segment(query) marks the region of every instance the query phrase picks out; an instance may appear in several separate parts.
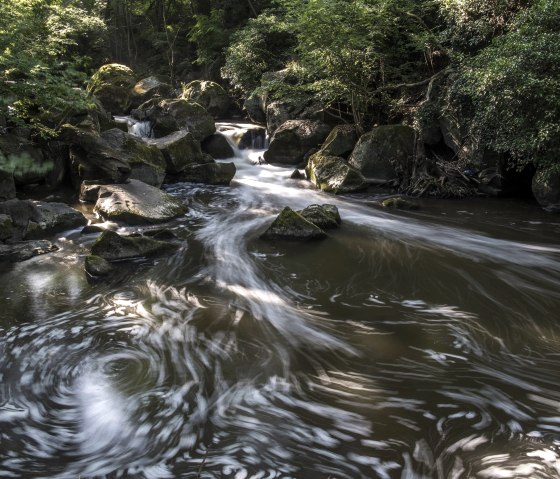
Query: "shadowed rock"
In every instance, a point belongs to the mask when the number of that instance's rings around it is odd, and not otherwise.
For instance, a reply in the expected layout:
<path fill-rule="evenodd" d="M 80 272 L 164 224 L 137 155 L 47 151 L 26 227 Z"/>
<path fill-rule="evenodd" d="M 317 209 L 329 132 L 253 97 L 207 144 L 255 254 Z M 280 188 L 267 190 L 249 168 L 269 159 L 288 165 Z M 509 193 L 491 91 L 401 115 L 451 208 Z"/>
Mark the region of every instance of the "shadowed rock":
<path fill-rule="evenodd" d="M 326 237 L 326 233 L 321 229 L 290 208 L 286 206 L 264 233 L 259 238 L 266 240 L 302 240 L 321 239 Z"/>
<path fill-rule="evenodd" d="M 113 266 L 105 259 L 99 256 L 93 255 L 88 255 L 85 259 L 85 270 L 89 275 L 97 277 L 102 276 L 106 276 L 113 271 Z"/>
<path fill-rule="evenodd" d="M 176 244 L 156 240 L 142 236 L 128 237 L 121 236 L 115 232 L 107 230 L 98 238 L 91 248 L 92 255 L 98 256 L 108 261 L 112 261 L 143 257 L 155 256 L 172 251 L 177 248 Z"/>

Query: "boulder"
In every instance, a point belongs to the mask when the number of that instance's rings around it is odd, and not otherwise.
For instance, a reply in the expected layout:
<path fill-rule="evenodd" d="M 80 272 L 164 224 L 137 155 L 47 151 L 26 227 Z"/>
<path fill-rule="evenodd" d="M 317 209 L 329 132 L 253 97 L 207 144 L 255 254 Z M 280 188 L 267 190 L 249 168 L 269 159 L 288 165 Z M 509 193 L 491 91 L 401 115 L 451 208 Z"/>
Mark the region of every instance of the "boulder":
<path fill-rule="evenodd" d="M 58 250 L 58 247 L 49 241 L 45 240 L 35 240 L 33 241 L 25 241 L 9 244 L 0 244 L 0 262 L 17 262 L 24 261 L 36 256 L 52 252 Z"/>
<path fill-rule="evenodd" d="M 129 110 L 132 90 L 136 82 L 135 74 L 130 68 L 124 65 L 114 63 L 104 65 L 97 70 L 92 77 L 87 90 L 100 102 L 104 109 L 113 114 L 124 114 Z"/>
<path fill-rule="evenodd" d="M 276 130 L 272 138 L 268 149 L 263 156 L 267 163 L 285 165 L 296 165 L 302 162 L 306 154 L 310 149 L 318 147 L 325 139 L 328 135 L 330 131 L 330 127 L 325 124 L 308 120 L 289 120 Z"/>
<path fill-rule="evenodd" d="M 264 103 L 260 97 L 256 96 L 252 96 L 245 100 L 243 105 L 243 109 L 248 118 L 254 123 L 259 124 L 266 124 L 266 115 L 263 106 Z"/>
<path fill-rule="evenodd" d="M 4 214 L 0 214 L 0 242 L 3 242 L 12 238 L 14 234 L 14 228 L 11 216 Z"/>
<path fill-rule="evenodd" d="M 141 236 L 129 237 L 122 236 L 112 231 L 107 230 L 95 241 L 91 248 L 92 255 L 100 257 L 108 261 L 113 261 L 129 259 L 139 257 L 155 256 L 172 251 L 177 248 L 177 244 L 152 239 Z"/>
<path fill-rule="evenodd" d="M 177 179 L 182 181 L 215 185 L 229 185 L 236 172 L 235 164 L 232 162 L 227 163 L 209 162 L 209 163 L 194 165 L 188 165 L 180 174 Z"/>
<path fill-rule="evenodd" d="M 353 150 L 358 140 L 358 136 L 356 129 L 353 125 L 337 125 L 332 129 L 321 148 L 321 152 L 326 155 L 343 157 L 346 158 Z"/>
<path fill-rule="evenodd" d="M 225 159 L 234 157 L 235 153 L 232 147 L 224 135 L 220 133 L 215 133 L 209 137 L 204 140 L 201 145 L 203 151 L 211 156 L 216 159 Z"/>
<path fill-rule="evenodd" d="M 137 82 L 132 89 L 131 98 L 131 104 L 133 108 L 136 108 L 147 101 L 155 99 L 161 100 L 171 98 L 175 96 L 174 88 L 168 83 L 164 77 L 155 75 L 143 79 Z"/>
<path fill-rule="evenodd" d="M 105 259 L 99 256 L 93 255 L 88 255 L 85 259 L 85 271 L 91 276 L 98 277 L 102 276 L 106 276 L 113 271 L 113 266 Z"/>
<path fill-rule="evenodd" d="M 551 166 L 539 167 L 532 180 L 532 189 L 534 197 L 544 210 L 553 213 L 560 213 L 560 168 L 557 164 Z"/>
<path fill-rule="evenodd" d="M 403 125 L 384 125 L 375 128 L 370 132 L 361 136 L 357 143 L 348 160 L 349 164 L 357 169 L 372 182 L 379 184 L 384 184 L 408 175 L 413 163 L 415 143 L 415 132 L 413 128 Z"/>
<path fill-rule="evenodd" d="M 362 190 L 368 186 L 367 181 L 360 171 L 349 165 L 344 159 L 340 157 L 324 155 L 319 152 L 310 157 L 306 170 L 307 178 L 317 187 L 326 192 L 341 193 L 345 193 Z"/>
<path fill-rule="evenodd" d="M 63 203 L 34 201 L 33 203 L 36 213 L 33 219 L 29 222 L 25 236 L 26 239 L 34 239 L 43 238 L 59 232 L 83 226 L 87 224 L 87 219 L 78 211 Z"/>
<path fill-rule="evenodd" d="M 40 216 L 32 200 L 26 200 L 12 199 L 0 203 L 0 214 L 6 215 L 10 217 L 12 222 L 12 239 L 16 241 L 22 240 L 26 237 L 30 223 L 34 223 L 35 228 L 32 225 L 31 229 L 35 229 L 39 220 Z"/>
<path fill-rule="evenodd" d="M 26 135 L 22 136 L 15 134 L 9 133 L 0 135 L 0 170 L 7 172 L 11 172 L 15 185 L 24 185 L 40 183 L 44 182 L 45 178 L 52 169 L 52 163 L 45 159 L 42 149 L 32 142 Z M 5 188 L 8 187 L 7 193 L 11 189 L 9 177 L 4 176 Z"/>
<path fill-rule="evenodd" d="M 159 103 L 149 114 L 149 118 L 144 118 L 152 121 L 154 135 L 156 138 L 165 136 L 179 130 L 185 129 L 192 133 L 196 140 L 201 141 L 216 132 L 214 119 L 202 106 L 197 103 L 183 99 L 177 100 L 165 100 Z"/>
<path fill-rule="evenodd" d="M 14 179 L 11 170 L 3 169 L 0 164 L 0 201 L 3 201 L 15 198 L 16 196 L 16 191 Z"/>
<path fill-rule="evenodd" d="M 101 132 L 101 138 L 107 142 L 108 146 L 114 150 L 119 156 L 119 157 L 127 162 L 131 169 L 129 178 L 139 180 L 153 186 L 160 187 L 163 182 L 166 171 L 166 160 L 160 149 L 144 141 L 140 138 L 116 128 Z"/>
<path fill-rule="evenodd" d="M 402 198 L 403 197 L 393 197 L 383 200 L 381 204 L 385 208 L 405 209 L 409 210 L 418 210 L 419 206 L 418 204 Z"/>
<path fill-rule="evenodd" d="M 192 134 L 185 130 L 181 130 L 161 138 L 152 139 L 146 140 L 148 144 L 156 148 L 162 153 L 165 160 L 167 174 L 174 175 L 179 174 L 188 165 L 204 163 L 212 160 L 207 158 L 205 154 L 202 152 L 200 142 L 194 138 Z"/>
<path fill-rule="evenodd" d="M 130 180 L 126 184 L 100 185 L 97 189 L 98 198 L 93 211 L 106 220 L 123 222 L 129 224 L 145 224 L 165 222 L 186 212 L 187 208 L 178 200 L 159 189 L 136 180 Z M 96 185 L 88 185 L 91 191 Z"/>
<path fill-rule="evenodd" d="M 264 233 L 259 238 L 266 240 L 302 240 L 321 239 L 326 237 L 326 233 L 321 229 L 290 208 L 286 206 Z"/>
<path fill-rule="evenodd" d="M 305 179 L 305 175 L 302 173 L 301 173 L 299 169 L 295 169 L 290 176 L 290 179 L 298 180 L 302 180 Z"/>
<path fill-rule="evenodd" d="M 123 157 L 123 152 L 111 147 L 106 140 L 99 135 L 88 131 L 81 130 L 67 124 L 62 131 L 62 137 L 66 143 L 70 144 L 70 160 L 74 183 L 79 184 L 84 180 L 93 180 L 106 181 L 117 183 L 125 181 L 130 175 L 132 170 L 127 158 Z"/>
<path fill-rule="evenodd" d="M 339 227 L 341 223 L 341 218 L 338 209 L 335 205 L 327 204 L 319 205 L 315 204 L 309 206 L 298 212 L 301 216 L 321 229 L 331 229 Z"/>
<path fill-rule="evenodd" d="M 187 84 L 183 89 L 182 98 L 198 103 L 203 107 L 215 118 L 223 118 L 228 112 L 231 105 L 231 101 L 226 91 L 218 84 L 212 81 L 196 80 Z"/>

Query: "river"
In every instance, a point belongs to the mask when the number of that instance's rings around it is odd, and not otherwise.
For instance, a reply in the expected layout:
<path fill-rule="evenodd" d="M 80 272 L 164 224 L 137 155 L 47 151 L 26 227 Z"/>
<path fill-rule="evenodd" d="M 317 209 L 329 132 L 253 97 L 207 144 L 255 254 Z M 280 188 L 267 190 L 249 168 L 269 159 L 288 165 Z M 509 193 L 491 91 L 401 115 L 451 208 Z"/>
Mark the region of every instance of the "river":
<path fill-rule="evenodd" d="M 291 169 L 255 164 L 262 151 L 240 152 L 234 159 L 238 171 L 230 187 L 183 184 L 167 185 L 166 190 L 189 205 L 189 213 L 168 225 L 181 239 L 181 248 L 172 256 L 121 263 L 111 281 L 90 282 L 83 271 L 83 260 L 96 236 L 69 230 L 58 238 L 59 252 L 0 268 L 0 478 L 114 478 L 357 479 L 560 478 L 560 217 L 543 213 L 536 205 L 510 200 L 421 201 L 422 210 L 410 212 L 379 209 L 376 195 L 333 196 L 316 191 L 308 183 L 290 179 Z M 306 243 L 267 243 L 258 237 L 284 205 L 297 209 L 313 204 L 334 203 L 344 222 L 323 241 Z"/>

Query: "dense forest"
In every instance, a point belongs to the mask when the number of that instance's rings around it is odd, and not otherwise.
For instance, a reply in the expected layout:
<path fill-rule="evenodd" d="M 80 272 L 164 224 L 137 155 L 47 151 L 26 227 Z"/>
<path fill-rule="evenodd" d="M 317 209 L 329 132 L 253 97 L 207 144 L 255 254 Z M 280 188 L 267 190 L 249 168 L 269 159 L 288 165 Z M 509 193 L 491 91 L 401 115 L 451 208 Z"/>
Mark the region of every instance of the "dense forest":
<path fill-rule="evenodd" d="M 415 173 L 402 189 L 408 193 L 459 196 L 469 194 L 465 174 L 485 172 L 476 181 L 493 185 L 496 178 L 522 171 L 531 178 L 536 168 L 552 184 L 558 181 L 560 138 L 560 2 L 556 0 L 306 0 L 248 0 L 239 2 L 187 0 L 4 0 L 0 20 L 0 123 L 4 129 L 30 127 L 34 138 L 54 138 L 75 112 L 94 107 L 87 87 L 90 76 L 103 64 L 118 63 L 130 66 L 138 79 L 154 74 L 163 75 L 176 88 L 198 78 L 221 83 L 242 110 L 282 102 L 297 117 L 312 117 L 319 111 L 333 123 L 353 124 L 361 134 L 378 125 L 399 123 L 412 126 L 423 141 L 417 142 Z M 462 181 L 445 190 L 436 185 L 442 175 Z M 255 114 L 252 119 L 265 122 L 263 115 Z"/>

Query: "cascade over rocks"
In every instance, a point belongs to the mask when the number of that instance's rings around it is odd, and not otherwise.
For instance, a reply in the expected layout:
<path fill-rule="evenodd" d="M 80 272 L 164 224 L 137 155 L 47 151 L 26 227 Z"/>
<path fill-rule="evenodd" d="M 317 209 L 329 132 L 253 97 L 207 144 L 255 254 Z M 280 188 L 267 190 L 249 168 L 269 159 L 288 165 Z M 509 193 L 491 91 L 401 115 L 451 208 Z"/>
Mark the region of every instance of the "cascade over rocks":
<path fill-rule="evenodd" d="M 326 233 L 320 228 L 306 219 L 301 215 L 286 206 L 265 232 L 259 238 L 266 240 L 304 240 L 321 239 L 326 237 Z"/>
<path fill-rule="evenodd" d="M 306 173 L 309 180 L 318 188 L 326 192 L 339 193 L 347 193 L 362 190 L 368 186 L 367 180 L 360 171 L 350 165 L 341 157 L 325 155 L 319 152 L 312 155 L 309 159 L 306 169 Z"/>
<path fill-rule="evenodd" d="M 348 160 L 349 164 L 360 171 L 369 181 L 379 184 L 385 184 L 408 175 L 413 163 L 415 142 L 415 132 L 413 128 L 403 125 L 383 125 L 375 128 L 370 132 L 361 136 L 357 143 Z"/>
<path fill-rule="evenodd" d="M 124 65 L 114 63 L 104 65 L 95 72 L 90 81 L 88 89 L 101 104 L 103 108 L 113 114 L 125 114 L 129 108 L 133 88 L 136 82 L 135 74 L 130 68 Z"/>
<path fill-rule="evenodd" d="M 122 222 L 133 225 L 165 222 L 186 212 L 188 208 L 179 201 L 161 190 L 137 180 L 132 179 L 125 184 L 112 184 L 106 185 L 83 182 L 80 193 L 80 200 L 91 202 L 94 197 L 98 199 L 93 210 L 106 220 Z"/>
<path fill-rule="evenodd" d="M 112 231 L 108 230 L 100 235 L 91 248 L 92 255 L 100 257 L 108 261 L 113 261 L 129 259 L 141 257 L 157 256 L 175 250 L 178 246 L 172 243 L 156 240 L 142 236 L 134 236 L 128 237 L 122 236 Z"/>
<path fill-rule="evenodd" d="M 232 103 L 230 98 L 226 91 L 218 84 L 214 82 L 205 80 L 195 80 L 186 85 L 183 90 L 182 98 L 188 100 L 196 102 L 206 109 L 208 113 L 216 119 L 225 117 Z"/>
<path fill-rule="evenodd" d="M 267 163 L 285 165 L 298 165 L 303 161 L 305 156 L 310 150 L 319 146 L 325 139 L 331 130 L 329 126 L 320 122 L 308 120 L 290 120 L 283 123 L 281 127 L 277 129 L 273 136 L 268 149 L 263 156 Z"/>

